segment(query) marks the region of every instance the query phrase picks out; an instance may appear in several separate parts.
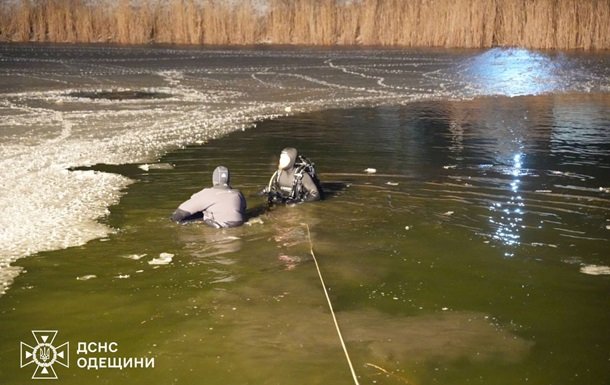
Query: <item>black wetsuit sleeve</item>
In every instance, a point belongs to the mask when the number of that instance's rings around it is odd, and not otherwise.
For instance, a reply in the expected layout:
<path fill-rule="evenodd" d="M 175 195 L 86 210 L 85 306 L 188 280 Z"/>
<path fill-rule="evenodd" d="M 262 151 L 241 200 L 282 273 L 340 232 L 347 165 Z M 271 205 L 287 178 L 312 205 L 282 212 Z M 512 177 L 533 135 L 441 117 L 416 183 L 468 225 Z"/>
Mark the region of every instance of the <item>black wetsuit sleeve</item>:
<path fill-rule="evenodd" d="M 239 192 L 240 206 L 240 211 L 241 213 L 245 213 L 247 208 L 247 202 L 244 196 L 241 192 Z"/>

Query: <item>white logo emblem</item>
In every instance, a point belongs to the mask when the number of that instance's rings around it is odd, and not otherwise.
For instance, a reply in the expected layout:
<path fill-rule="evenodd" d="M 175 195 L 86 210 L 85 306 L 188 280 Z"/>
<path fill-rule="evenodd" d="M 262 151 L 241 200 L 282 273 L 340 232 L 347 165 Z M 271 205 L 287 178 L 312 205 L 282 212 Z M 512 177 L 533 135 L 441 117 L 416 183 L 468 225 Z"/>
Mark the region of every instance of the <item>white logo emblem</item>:
<path fill-rule="evenodd" d="M 52 344 L 57 334 L 57 330 L 34 330 L 32 333 L 37 345 L 33 347 L 25 343 L 21 342 L 21 352 L 20 367 L 22 368 L 33 363 L 37 364 L 37 367 L 31 379 L 58 379 L 53 366 L 56 363 L 69 368 L 69 341 L 57 347 Z"/>

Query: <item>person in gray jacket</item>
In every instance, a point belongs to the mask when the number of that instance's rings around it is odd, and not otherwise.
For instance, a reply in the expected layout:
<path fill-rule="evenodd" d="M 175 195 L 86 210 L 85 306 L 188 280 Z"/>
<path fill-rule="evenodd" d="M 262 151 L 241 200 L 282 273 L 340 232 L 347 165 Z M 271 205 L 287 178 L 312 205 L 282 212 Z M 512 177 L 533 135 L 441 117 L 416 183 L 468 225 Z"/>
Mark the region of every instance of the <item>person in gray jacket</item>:
<path fill-rule="evenodd" d="M 213 173 L 213 187 L 204 189 L 192 195 L 190 199 L 182 203 L 175 211 L 171 217 L 172 220 L 181 223 L 188 221 L 198 214 L 202 213 L 204 222 L 209 225 L 216 228 L 236 227 L 241 225 L 245 222 L 246 201 L 242 193 L 238 189 L 233 189 L 230 185 L 230 174 L 228 169 L 223 166 L 218 166 Z"/>
<path fill-rule="evenodd" d="M 263 191 L 268 197 L 269 202 L 274 203 L 292 203 L 316 201 L 321 199 L 322 195 L 322 190 L 315 171 L 314 165 L 306 158 L 299 156 L 298 152 L 295 148 L 289 147 L 282 150 L 279 161 L 278 169 L 271 178 L 267 187 Z"/>

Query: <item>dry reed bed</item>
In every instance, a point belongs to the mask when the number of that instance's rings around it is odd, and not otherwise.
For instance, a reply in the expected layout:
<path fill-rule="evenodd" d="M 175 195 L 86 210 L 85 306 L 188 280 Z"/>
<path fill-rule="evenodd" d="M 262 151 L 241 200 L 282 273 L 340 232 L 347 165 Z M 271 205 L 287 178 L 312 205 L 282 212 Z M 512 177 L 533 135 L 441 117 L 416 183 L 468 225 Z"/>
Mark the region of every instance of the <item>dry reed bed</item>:
<path fill-rule="evenodd" d="M 517 46 L 548 49 L 610 49 L 610 0 L 238 0 L 117 0 L 101 2 L 82 0 L 18 0 L 0 7 L 0 41 L 24 41 L 81 43 L 102 42 L 130 44 L 155 43 L 196 44 L 233 44 L 242 45 L 263 43 L 317 45 L 387 45 L 441 47 L 466 47 Z"/>

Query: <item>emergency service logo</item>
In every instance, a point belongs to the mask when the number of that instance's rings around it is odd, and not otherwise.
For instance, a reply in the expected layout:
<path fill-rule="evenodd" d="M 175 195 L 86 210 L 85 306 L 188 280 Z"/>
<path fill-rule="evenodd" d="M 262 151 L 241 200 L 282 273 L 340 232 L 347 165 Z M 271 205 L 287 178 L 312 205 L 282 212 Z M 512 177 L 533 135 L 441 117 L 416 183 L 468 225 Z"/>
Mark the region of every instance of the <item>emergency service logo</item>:
<path fill-rule="evenodd" d="M 58 378 L 54 369 L 53 365 L 58 364 L 69 368 L 69 341 L 55 347 L 53 343 L 58 332 L 55 330 L 32 330 L 36 346 L 31 346 L 21 341 L 21 349 L 20 367 L 22 368 L 35 363 L 36 367 L 33 374 L 32 379 L 56 379 Z"/>

